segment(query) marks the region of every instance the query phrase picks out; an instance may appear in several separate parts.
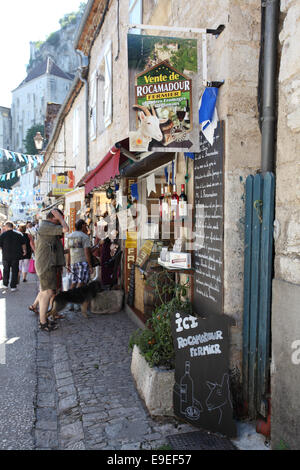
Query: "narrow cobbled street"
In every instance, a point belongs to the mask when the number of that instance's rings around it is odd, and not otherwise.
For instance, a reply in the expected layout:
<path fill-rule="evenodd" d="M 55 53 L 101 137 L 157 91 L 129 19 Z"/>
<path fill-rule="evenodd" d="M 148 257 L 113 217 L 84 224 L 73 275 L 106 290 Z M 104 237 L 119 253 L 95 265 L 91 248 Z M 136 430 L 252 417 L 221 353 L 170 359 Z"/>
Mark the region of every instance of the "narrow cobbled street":
<path fill-rule="evenodd" d="M 166 436 L 195 430 L 191 425 L 172 422 L 158 422 L 151 419 L 137 393 L 130 371 L 131 354 L 128 350 L 129 336 L 137 327 L 124 312 L 108 315 L 100 315 L 90 314 L 88 321 L 79 313 L 64 311 L 65 318 L 59 321 L 59 329 L 50 333 L 43 332 L 38 329 L 38 318 L 26 308 L 33 300 L 37 292 L 37 282 L 32 274 L 28 282 L 19 284 L 17 292 L 1 289 L 1 315 L 2 325 L 6 327 L 6 338 L 2 341 L 0 373 L 1 401 L 0 405 L 1 449 L 28 450 L 72 449 L 93 450 L 99 449 L 114 450 L 158 449 L 167 445 Z"/>

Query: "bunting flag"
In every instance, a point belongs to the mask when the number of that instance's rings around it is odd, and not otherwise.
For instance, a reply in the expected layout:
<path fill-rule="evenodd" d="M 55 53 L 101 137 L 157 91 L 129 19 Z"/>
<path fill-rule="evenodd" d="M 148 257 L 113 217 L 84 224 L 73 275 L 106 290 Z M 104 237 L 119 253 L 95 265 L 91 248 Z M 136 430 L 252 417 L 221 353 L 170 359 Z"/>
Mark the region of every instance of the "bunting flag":
<path fill-rule="evenodd" d="M 21 164 L 22 163 L 25 162 L 27 165 L 29 162 L 33 163 L 33 161 L 39 161 L 42 156 L 43 155 L 29 155 L 18 152 L 14 152 L 10 150 L 0 148 L 0 159 L 4 157 L 6 157 L 8 161 L 9 160 L 17 161 L 17 158 Z"/>
<path fill-rule="evenodd" d="M 32 156 L 30 155 L 22 155 L 27 163 L 27 164 L 22 166 L 22 167 L 15 169 L 7 173 L 1 174 L 0 175 L 0 181 L 6 181 L 15 178 L 16 176 L 19 177 L 24 174 L 30 172 L 40 164 L 43 163 L 44 159 L 43 155 Z M 3 150 L 1 149 L 0 149 L 1 152 Z M 12 155 L 11 158 L 13 159 Z"/>
<path fill-rule="evenodd" d="M 153 190 L 154 193 L 156 193 L 155 176 L 155 174 L 153 173 L 149 175 L 146 180 L 147 184 L 147 188 L 148 198 Z"/>

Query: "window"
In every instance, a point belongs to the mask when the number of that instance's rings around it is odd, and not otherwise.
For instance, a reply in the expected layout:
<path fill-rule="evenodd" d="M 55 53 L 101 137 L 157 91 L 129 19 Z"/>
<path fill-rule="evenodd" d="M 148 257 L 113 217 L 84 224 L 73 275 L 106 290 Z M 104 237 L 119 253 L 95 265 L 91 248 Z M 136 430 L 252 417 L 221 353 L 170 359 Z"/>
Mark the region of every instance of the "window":
<path fill-rule="evenodd" d="M 96 71 L 93 74 L 91 78 L 91 90 L 90 113 L 90 138 L 92 139 L 104 132 L 107 127 L 112 123 L 112 46 L 110 40 L 104 48 L 99 60 Z"/>
<path fill-rule="evenodd" d="M 56 80 L 51 78 L 50 81 L 50 95 L 52 99 L 55 95 L 56 91 Z"/>
<path fill-rule="evenodd" d="M 90 95 L 89 116 L 90 124 L 89 128 L 90 134 L 90 139 L 92 140 L 96 138 L 97 122 L 97 78 L 96 71 L 92 74 L 90 82 Z"/>
<path fill-rule="evenodd" d="M 105 128 L 111 124 L 112 120 L 112 51 L 111 44 L 110 42 L 105 51 L 104 56 L 104 64 L 105 72 L 104 79 L 105 77 L 104 84 L 104 116 L 103 114 Z"/>
<path fill-rule="evenodd" d="M 130 0 L 129 5 L 129 24 L 142 24 L 143 19 L 142 18 L 142 0 Z M 134 29 L 128 31 L 132 34 L 140 34 L 142 30 L 134 28 L 136 29 Z"/>

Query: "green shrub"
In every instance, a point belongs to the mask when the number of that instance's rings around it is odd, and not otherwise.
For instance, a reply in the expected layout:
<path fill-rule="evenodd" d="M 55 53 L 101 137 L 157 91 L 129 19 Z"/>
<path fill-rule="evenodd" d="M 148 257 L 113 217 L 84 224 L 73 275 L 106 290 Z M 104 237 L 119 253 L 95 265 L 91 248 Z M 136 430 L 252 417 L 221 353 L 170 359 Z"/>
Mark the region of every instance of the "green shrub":
<path fill-rule="evenodd" d="M 145 329 L 139 329 L 132 334 L 129 342 L 129 346 L 132 350 L 135 343 L 139 348 L 141 353 L 145 358 L 151 367 L 158 366 L 163 366 L 169 369 L 175 368 L 175 354 L 171 329 L 171 317 L 177 311 L 192 313 L 192 306 L 190 301 L 184 298 L 187 293 L 188 282 L 184 284 L 176 283 L 166 270 L 162 272 L 153 274 L 149 282 L 152 286 L 161 303 L 160 305 L 156 307 L 146 325 Z"/>

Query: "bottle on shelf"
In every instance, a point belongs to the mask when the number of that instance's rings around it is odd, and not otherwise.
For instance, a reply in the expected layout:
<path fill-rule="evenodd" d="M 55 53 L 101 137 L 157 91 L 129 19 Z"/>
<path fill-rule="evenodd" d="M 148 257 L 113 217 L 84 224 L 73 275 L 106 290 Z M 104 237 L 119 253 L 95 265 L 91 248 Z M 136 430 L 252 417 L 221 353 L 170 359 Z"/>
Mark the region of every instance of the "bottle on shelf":
<path fill-rule="evenodd" d="M 163 185 L 161 183 L 161 194 L 159 198 L 160 215 L 161 220 L 162 219 L 163 209 L 162 211 L 163 207 L 164 193 Z"/>
<path fill-rule="evenodd" d="M 171 216 L 173 220 L 176 220 L 178 217 L 179 198 L 177 191 L 176 184 L 174 184 L 173 187 L 173 193 L 171 197 Z"/>
<path fill-rule="evenodd" d="M 170 195 L 168 185 L 166 185 L 165 188 L 164 197 L 162 201 L 162 220 L 167 221 L 171 220 L 170 219 Z"/>
<path fill-rule="evenodd" d="M 182 184 L 181 187 L 181 193 L 179 197 L 179 217 L 182 218 L 187 217 L 188 213 L 187 202 L 187 197 L 185 191 L 185 184 Z"/>

